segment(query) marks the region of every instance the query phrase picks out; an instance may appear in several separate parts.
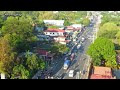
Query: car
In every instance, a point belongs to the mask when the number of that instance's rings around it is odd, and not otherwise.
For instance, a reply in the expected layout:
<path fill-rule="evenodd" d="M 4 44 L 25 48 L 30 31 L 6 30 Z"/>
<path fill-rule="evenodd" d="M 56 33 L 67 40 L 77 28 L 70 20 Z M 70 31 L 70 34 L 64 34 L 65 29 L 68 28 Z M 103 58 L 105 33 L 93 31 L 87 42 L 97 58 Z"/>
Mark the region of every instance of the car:
<path fill-rule="evenodd" d="M 51 77 L 51 79 L 54 79 L 54 77 Z"/>
<path fill-rule="evenodd" d="M 71 52 L 69 52 L 68 55 L 71 55 Z"/>
<path fill-rule="evenodd" d="M 86 38 L 82 37 L 82 41 L 86 40 L 84 39 Z"/>
<path fill-rule="evenodd" d="M 57 76 L 57 79 L 61 79 L 61 77 L 59 76 Z"/>
<path fill-rule="evenodd" d="M 74 70 L 70 70 L 69 73 L 69 77 L 74 77 Z"/>

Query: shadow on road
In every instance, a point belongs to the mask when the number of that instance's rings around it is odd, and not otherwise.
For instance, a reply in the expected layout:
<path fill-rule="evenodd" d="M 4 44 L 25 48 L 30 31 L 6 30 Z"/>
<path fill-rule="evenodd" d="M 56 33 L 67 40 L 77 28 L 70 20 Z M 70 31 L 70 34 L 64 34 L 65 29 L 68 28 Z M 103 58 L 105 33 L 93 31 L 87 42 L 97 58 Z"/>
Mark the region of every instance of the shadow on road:
<path fill-rule="evenodd" d="M 84 52 L 84 46 L 82 44 L 80 48 L 79 47 L 79 52 L 82 53 Z"/>
<path fill-rule="evenodd" d="M 55 75 L 59 70 L 63 68 L 64 62 L 64 60 L 60 61 L 52 70 L 53 71 L 51 75 Z"/>
<path fill-rule="evenodd" d="M 71 68 L 77 61 L 78 60 L 73 60 L 73 61 L 70 66 Z"/>

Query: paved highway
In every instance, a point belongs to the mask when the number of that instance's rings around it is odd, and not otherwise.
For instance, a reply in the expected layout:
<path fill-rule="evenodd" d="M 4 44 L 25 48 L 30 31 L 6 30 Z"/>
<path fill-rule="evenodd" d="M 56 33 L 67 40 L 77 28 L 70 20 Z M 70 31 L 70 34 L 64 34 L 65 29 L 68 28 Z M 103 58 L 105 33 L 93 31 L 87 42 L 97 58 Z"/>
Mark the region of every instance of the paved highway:
<path fill-rule="evenodd" d="M 90 64 L 89 59 L 89 57 L 87 57 L 86 52 L 88 48 L 88 47 L 91 43 L 89 39 L 88 39 L 84 41 L 79 50 L 76 59 L 75 57 L 75 62 L 73 62 L 73 63 L 66 73 L 66 77 L 65 75 L 64 79 L 76 79 L 77 78 L 76 73 L 76 72 L 80 72 L 81 70 L 81 73 L 79 77 L 80 79 L 84 79 L 88 77 L 87 76 L 85 72 L 86 72 L 89 64 Z M 69 70 L 75 70 L 75 74 L 73 78 L 69 78 L 68 73 L 69 75 Z M 92 28 L 87 28 L 91 31 L 88 32 L 84 35 L 82 36 L 90 35 L 92 32 Z M 83 74 L 84 71 L 85 74 Z"/>
<path fill-rule="evenodd" d="M 72 63 L 69 69 L 68 70 L 64 70 L 63 68 L 64 58 L 63 59 L 60 64 L 59 62 L 59 64 L 60 66 L 57 65 L 56 69 L 55 67 L 55 71 L 57 71 L 57 73 L 54 73 L 54 77 L 56 80 L 58 76 L 59 77 L 65 79 L 69 79 L 68 74 L 69 70 L 73 69 L 74 70 L 77 72 L 78 71 L 83 71 L 83 67 L 84 69 L 86 67 L 86 63 L 88 63 L 88 60 L 86 55 L 85 54 L 87 49 L 91 42 L 89 41 L 91 40 L 86 39 L 81 45 L 81 47 L 79 49 L 77 55 L 76 53 L 76 57 Z M 92 32 L 93 27 L 92 29 L 92 27 L 88 27 L 86 31 L 86 33 L 84 33 L 84 34 L 80 36 L 78 40 L 82 41 L 81 40 L 83 36 L 84 37 L 91 34 Z M 76 45 L 74 46 L 73 47 L 71 51 L 71 52 L 75 52 L 73 51 L 77 50 Z M 75 74 L 74 78 L 71 79 L 74 79 L 76 78 L 76 76 Z M 59 69 L 60 70 L 57 69 L 58 67 Z"/>

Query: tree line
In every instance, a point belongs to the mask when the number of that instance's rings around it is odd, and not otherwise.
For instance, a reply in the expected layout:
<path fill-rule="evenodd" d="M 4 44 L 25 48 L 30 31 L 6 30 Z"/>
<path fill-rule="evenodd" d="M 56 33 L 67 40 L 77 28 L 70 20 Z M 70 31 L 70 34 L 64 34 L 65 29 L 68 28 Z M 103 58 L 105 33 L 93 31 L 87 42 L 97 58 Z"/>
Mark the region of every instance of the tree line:
<path fill-rule="evenodd" d="M 117 64 L 116 57 L 117 55 L 116 50 L 120 50 L 120 34 L 119 19 L 120 19 L 119 14 L 111 13 L 103 12 L 102 15 L 103 15 L 101 24 L 100 24 L 98 33 L 98 37 L 93 44 L 91 44 L 89 48 L 87 53 L 92 57 L 93 64 L 97 66 L 107 66 L 113 68 L 119 68 L 119 65 Z M 103 63 L 104 61 L 104 65 Z"/>

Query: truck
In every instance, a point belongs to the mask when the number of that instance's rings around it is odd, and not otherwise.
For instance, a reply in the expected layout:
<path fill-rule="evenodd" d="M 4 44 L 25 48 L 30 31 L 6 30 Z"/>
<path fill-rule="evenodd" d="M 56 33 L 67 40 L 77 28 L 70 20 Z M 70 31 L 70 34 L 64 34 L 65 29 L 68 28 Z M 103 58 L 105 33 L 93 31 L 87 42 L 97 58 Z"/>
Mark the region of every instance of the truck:
<path fill-rule="evenodd" d="M 64 65 L 63 69 L 66 70 L 67 70 L 70 64 L 70 60 L 66 60 L 64 61 Z"/>

